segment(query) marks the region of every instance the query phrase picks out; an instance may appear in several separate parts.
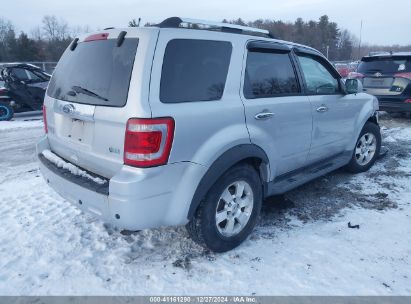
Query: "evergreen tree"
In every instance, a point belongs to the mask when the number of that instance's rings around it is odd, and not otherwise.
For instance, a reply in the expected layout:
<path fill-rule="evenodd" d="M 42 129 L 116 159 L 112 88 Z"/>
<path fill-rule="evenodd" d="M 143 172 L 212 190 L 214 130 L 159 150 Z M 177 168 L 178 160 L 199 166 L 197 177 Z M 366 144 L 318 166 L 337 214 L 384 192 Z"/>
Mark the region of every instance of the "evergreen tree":
<path fill-rule="evenodd" d="M 28 38 L 27 34 L 26 34 L 22 32 L 19 36 L 16 41 L 16 48 L 15 52 L 16 60 L 19 61 L 35 61 L 40 60 L 42 59 L 38 57 L 39 52 L 37 50 L 36 43 L 35 41 Z"/>

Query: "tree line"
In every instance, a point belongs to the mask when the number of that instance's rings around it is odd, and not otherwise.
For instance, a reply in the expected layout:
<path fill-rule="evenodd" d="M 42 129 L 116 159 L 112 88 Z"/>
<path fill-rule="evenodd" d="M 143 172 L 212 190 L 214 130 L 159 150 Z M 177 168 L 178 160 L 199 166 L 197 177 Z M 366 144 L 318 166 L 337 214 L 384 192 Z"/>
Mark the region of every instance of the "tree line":
<path fill-rule="evenodd" d="M 74 37 L 80 33 L 89 31 L 89 27 L 70 27 L 64 20 L 60 20 L 53 16 L 44 16 L 40 25 L 33 29 L 29 35 L 23 31 L 17 34 L 14 25 L 9 21 L 0 17 L 0 62 L 31 61 L 58 61 L 62 54 Z"/>
<path fill-rule="evenodd" d="M 337 23 L 330 20 L 328 16 L 324 15 L 317 20 L 304 21 L 301 17 L 293 22 L 284 22 L 280 20 L 262 19 L 251 21 L 245 21 L 240 18 L 233 20 L 224 19 L 223 22 L 260 28 L 269 30 L 275 38 L 307 45 L 319 50 L 331 60 L 337 61 L 342 60 L 356 60 L 372 51 L 411 51 L 411 45 L 404 46 L 394 45 L 381 46 L 364 44 L 360 47 L 358 39 L 346 29 L 339 28 Z M 89 27 L 71 27 L 68 23 L 53 16 L 44 16 L 39 26 L 35 28 L 28 34 L 24 32 L 17 33 L 13 24 L 9 21 L 0 17 L 0 62 L 25 61 L 58 61 L 65 49 L 78 34 L 91 31 Z M 137 22 L 134 18 L 127 25 L 133 27 L 140 26 L 140 17 Z M 151 24 L 146 22 L 146 26 Z"/>
<path fill-rule="evenodd" d="M 337 23 L 330 21 L 328 15 L 323 15 L 317 21 L 313 20 L 305 21 L 300 17 L 294 22 L 284 22 L 280 20 L 258 19 L 254 21 L 246 22 L 240 18 L 235 20 L 223 20 L 223 22 L 254 27 L 269 30 L 274 37 L 283 40 L 290 41 L 310 46 L 320 51 L 332 61 L 336 61 L 357 60 L 366 55 L 372 51 L 411 51 L 411 45 L 399 46 L 401 45 L 372 45 L 365 43 L 360 44 L 358 38 L 346 29 L 339 28 Z"/>

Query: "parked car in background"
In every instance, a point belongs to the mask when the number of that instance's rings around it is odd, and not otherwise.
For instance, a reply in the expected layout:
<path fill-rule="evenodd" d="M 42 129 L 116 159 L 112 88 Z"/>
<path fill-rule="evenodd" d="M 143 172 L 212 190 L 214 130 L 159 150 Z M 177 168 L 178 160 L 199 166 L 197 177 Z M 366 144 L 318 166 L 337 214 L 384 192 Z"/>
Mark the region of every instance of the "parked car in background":
<path fill-rule="evenodd" d="M 348 62 L 334 62 L 334 66 L 335 68 L 341 76 L 342 78 L 346 78 L 348 77 L 349 73 L 356 71 L 358 64 L 358 62 L 350 62 L 346 61 Z"/>
<path fill-rule="evenodd" d="M 377 97 L 379 101 L 380 109 L 389 112 L 411 112 L 411 52 L 404 52 L 400 53 L 380 53 L 363 57 L 356 72 L 350 73 L 349 77 L 359 79 L 363 82 L 364 91 Z"/>
<path fill-rule="evenodd" d="M 218 23 L 173 17 L 156 26 L 106 30 L 76 38 L 62 56 L 53 74 L 44 102 L 45 137 L 36 145 L 42 174 L 51 187 L 76 206 L 122 229 L 136 230 L 165 226 L 185 225 L 191 237 L 201 245 L 217 252 L 227 251 L 237 246 L 250 234 L 257 222 L 263 199 L 271 195 L 283 193 L 331 171 L 344 166 L 351 172 L 364 172 L 372 166 L 379 154 L 381 138 L 377 115 L 378 104 L 376 98 L 362 92 L 361 82 L 355 79 L 343 81 L 330 62 L 319 51 L 306 46 L 273 39 L 268 31 L 224 23 Z M 186 23 L 191 28 L 181 28 Z"/>
<path fill-rule="evenodd" d="M 5 82 L 2 77 L 0 71 L 0 121 L 6 121 L 12 119 L 14 113 L 13 109 L 10 104 L 11 99 L 8 93 L 8 89 L 5 86 Z"/>
<path fill-rule="evenodd" d="M 390 55 L 391 53 L 387 51 L 372 51 L 368 53 L 368 56 L 385 55 Z"/>
<path fill-rule="evenodd" d="M 348 63 L 337 63 L 334 65 L 336 69 L 341 76 L 341 77 L 346 78 L 350 72 L 350 68 Z"/>
<path fill-rule="evenodd" d="M 0 69 L 1 84 L 0 89 L 0 120 L 10 120 L 13 116 L 13 112 L 19 112 L 41 110 L 47 86 L 51 76 L 36 66 L 29 64 L 19 63 L 1 64 Z"/>
<path fill-rule="evenodd" d="M 358 66 L 360 62 L 358 59 L 357 61 L 353 61 L 349 63 L 349 69 L 350 73 L 353 72 L 355 72 L 358 68 Z"/>

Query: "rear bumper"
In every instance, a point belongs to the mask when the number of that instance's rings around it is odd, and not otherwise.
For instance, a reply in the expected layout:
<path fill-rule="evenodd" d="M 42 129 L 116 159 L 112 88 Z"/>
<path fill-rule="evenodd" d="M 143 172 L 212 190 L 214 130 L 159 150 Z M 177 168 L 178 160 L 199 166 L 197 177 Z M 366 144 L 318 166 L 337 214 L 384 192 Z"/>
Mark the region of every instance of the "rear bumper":
<path fill-rule="evenodd" d="M 41 152 L 46 149 L 50 149 L 47 138 L 45 136 L 37 145 L 37 153 L 42 174 L 49 185 L 66 200 L 75 205 L 83 211 L 89 213 L 105 222 L 121 229 L 138 230 L 163 226 L 172 226 L 185 224 L 191 199 L 202 177 L 206 171 L 206 167 L 194 163 L 186 162 L 165 165 L 160 167 L 140 169 L 127 166 L 123 166 L 121 170 L 102 186 L 91 181 L 86 181 L 80 177 L 74 176 L 57 167 L 42 156 Z"/>
<path fill-rule="evenodd" d="M 392 112 L 411 112 L 411 104 L 409 103 L 404 103 L 404 99 L 405 100 L 410 98 L 405 98 L 402 96 L 395 97 L 385 96 L 376 96 L 379 102 L 379 108 L 381 111 Z"/>

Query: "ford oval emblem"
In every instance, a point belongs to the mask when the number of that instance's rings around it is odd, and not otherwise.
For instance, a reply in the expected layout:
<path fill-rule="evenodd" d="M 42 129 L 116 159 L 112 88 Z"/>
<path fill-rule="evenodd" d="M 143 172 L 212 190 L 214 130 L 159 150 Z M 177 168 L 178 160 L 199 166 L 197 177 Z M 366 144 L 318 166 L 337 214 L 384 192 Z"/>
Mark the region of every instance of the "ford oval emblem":
<path fill-rule="evenodd" d="M 67 105 L 64 105 L 62 109 L 64 113 L 69 114 L 73 113 L 75 109 L 74 105 L 70 104 L 65 104 Z"/>

